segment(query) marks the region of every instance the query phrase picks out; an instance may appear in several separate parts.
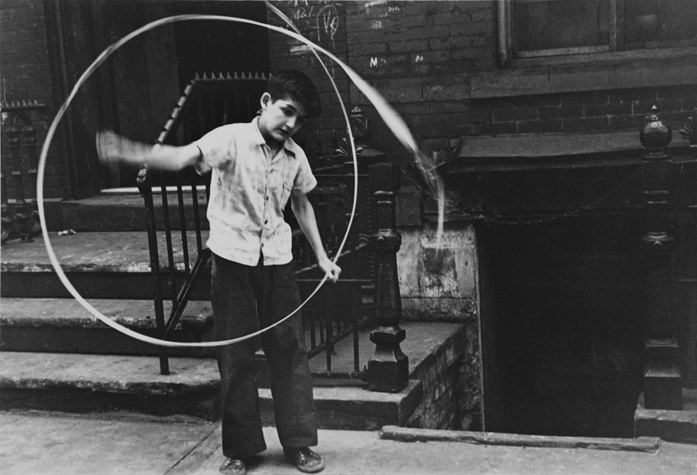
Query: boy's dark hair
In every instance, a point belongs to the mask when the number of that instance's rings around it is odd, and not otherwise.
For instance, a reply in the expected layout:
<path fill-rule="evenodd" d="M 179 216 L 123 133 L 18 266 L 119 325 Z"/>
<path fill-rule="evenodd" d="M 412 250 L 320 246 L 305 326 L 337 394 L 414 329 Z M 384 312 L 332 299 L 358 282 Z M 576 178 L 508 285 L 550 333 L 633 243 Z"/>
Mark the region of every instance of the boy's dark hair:
<path fill-rule="evenodd" d="M 303 73 L 293 69 L 277 72 L 270 75 L 267 85 L 267 91 L 271 96 L 273 100 L 284 99 L 282 98 L 289 97 L 303 105 L 309 118 L 318 116 L 321 112 L 321 108 L 318 91 L 312 81 Z"/>

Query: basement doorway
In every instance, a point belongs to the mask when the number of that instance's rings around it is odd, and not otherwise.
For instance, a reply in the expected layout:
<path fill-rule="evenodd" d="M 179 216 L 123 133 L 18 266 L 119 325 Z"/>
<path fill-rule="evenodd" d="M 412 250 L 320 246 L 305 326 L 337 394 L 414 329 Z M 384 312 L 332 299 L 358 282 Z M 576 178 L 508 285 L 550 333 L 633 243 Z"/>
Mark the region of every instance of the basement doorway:
<path fill-rule="evenodd" d="M 480 276 L 483 350 L 485 431 L 564 436 L 633 437 L 633 416 L 641 387 L 643 360 L 643 300 L 640 249 L 641 221 L 635 216 L 613 214 L 569 217 L 535 223 L 481 225 L 478 231 L 481 261 Z"/>

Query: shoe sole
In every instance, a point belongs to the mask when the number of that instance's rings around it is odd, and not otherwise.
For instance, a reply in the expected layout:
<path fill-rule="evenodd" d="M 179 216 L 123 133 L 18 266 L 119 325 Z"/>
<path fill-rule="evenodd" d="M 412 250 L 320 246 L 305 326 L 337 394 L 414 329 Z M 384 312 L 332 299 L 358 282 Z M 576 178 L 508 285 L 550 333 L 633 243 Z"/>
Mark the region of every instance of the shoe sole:
<path fill-rule="evenodd" d="M 325 465 L 323 461 L 322 463 L 316 466 L 312 467 L 301 467 L 296 465 L 296 468 L 300 471 L 304 473 L 316 473 L 322 471 L 325 467 Z"/>

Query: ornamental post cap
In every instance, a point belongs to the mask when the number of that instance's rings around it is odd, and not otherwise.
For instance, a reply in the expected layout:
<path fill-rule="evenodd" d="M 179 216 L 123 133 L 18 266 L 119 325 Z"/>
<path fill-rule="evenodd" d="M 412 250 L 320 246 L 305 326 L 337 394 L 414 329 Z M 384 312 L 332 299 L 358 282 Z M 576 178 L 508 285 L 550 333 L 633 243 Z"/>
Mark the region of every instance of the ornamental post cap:
<path fill-rule="evenodd" d="M 643 125 L 640 132 L 640 142 L 644 147 L 652 149 L 661 149 L 667 147 L 672 138 L 672 131 L 670 127 L 662 118 L 659 110 L 657 106 L 653 105 L 649 114 L 645 116 Z"/>

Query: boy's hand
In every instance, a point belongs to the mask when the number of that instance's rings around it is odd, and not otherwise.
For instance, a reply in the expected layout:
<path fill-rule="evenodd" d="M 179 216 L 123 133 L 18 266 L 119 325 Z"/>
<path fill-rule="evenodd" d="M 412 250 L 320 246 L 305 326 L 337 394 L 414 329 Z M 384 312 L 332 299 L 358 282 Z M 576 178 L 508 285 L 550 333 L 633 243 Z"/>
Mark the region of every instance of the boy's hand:
<path fill-rule="evenodd" d="M 317 262 L 319 266 L 331 282 L 336 282 L 338 279 L 341 272 L 341 268 L 333 262 L 327 257 Z"/>
<path fill-rule="evenodd" d="M 131 140 L 125 137 L 119 135 L 110 130 L 96 132 L 96 145 L 99 161 L 108 166 L 118 163 L 122 163 L 130 165 L 141 165 L 146 155 L 152 148 L 152 146 Z"/>

